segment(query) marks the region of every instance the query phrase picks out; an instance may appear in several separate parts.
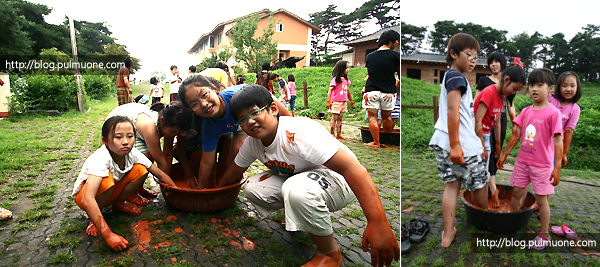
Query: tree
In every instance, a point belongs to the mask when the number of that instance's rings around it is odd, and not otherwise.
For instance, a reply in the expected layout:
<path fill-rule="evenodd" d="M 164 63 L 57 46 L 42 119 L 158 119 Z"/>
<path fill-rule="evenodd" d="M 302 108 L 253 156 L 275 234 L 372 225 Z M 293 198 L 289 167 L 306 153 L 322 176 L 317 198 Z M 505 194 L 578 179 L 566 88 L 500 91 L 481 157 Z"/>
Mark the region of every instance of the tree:
<path fill-rule="evenodd" d="M 322 56 L 328 53 L 329 45 L 335 43 L 335 35 L 339 28 L 340 22 L 344 14 L 336 11 L 337 6 L 331 3 L 326 10 L 309 14 L 310 19 L 309 20 L 311 23 L 321 28 L 320 32 L 312 36 L 311 44 L 313 49 L 311 55 L 316 61 L 320 61 Z"/>
<path fill-rule="evenodd" d="M 111 37 L 112 33 L 105 24 L 105 22 L 99 22 L 97 23 L 93 22 L 73 20 L 74 28 L 75 29 L 78 55 L 91 55 L 95 53 L 103 53 L 106 46 L 113 43 L 115 39 Z M 68 19 L 66 16 L 63 25 L 68 26 Z"/>
<path fill-rule="evenodd" d="M 504 46 L 507 50 L 503 51 L 506 56 L 510 58 L 519 57 L 524 64 L 524 68 L 527 72 L 533 68 L 535 62 L 538 58 L 536 56 L 536 52 L 539 44 L 543 40 L 543 36 L 538 32 L 536 31 L 533 35 L 529 36 L 526 32 L 520 33 L 512 37 L 510 41 Z"/>
<path fill-rule="evenodd" d="M 381 29 L 397 24 L 397 20 L 400 16 L 400 0 L 369 0 L 350 14 L 348 14 L 348 21 L 353 21 L 357 20 L 366 21 L 373 19 L 375 19 L 377 24 Z"/>
<path fill-rule="evenodd" d="M 196 65 L 198 71 L 200 71 L 207 68 L 214 68 L 217 62 L 222 61 L 227 62 L 234 54 L 233 50 L 232 50 L 230 45 L 228 44 L 223 47 L 218 53 L 212 52 L 210 56 L 204 58 L 201 63 Z"/>
<path fill-rule="evenodd" d="M 254 13 L 252 15 L 235 19 L 235 24 L 230 30 L 228 34 L 231 37 L 233 45 L 236 49 L 235 54 L 236 59 L 243 61 L 246 65 L 249 71 L 253 72 L 257 72 L 261 70 L 261 65 L 265 62 L 271 62 L 273 56 L 277 51 L 277 42 L 273 41 L 272 37 L 274 33 L 275 22 L 272 16 L 269 16 L 267 27 L 263 29 L 263 34 L 257 37 L 255 37 L 260 17 L 258 14 Z"/>
<path fill-rule="evenodd" d="M 558 70 L 565 64 L 566 60 L 569 56 L 570 52 L 570 48 L 568 42 L 563 38 L 565 37 L 563 33 L 557 33 L 546 39 L 545 41 L 548 45 L 548 51 L 547 57 L 544 63 L 544 67 L 547 67 L 551 69 L 556 73 L 561 73 L 563 72 Z"/>
<path fill-rule="evenodd" d="M 419 49 L 427 31 L 427 27 L 422 27 L 416 26 L 402 22 L 401 23 L 401 49 L 402 53 L 406 55 L 416 51 Z"/>
<path fill-rule="evenodd" d="M 600 69 L 600 63 L 597 62 L 600 60 L 600 38 L 598 37 L 600 34 L 600 26 L 589 24 L 583 28 L 584 32 L 577 33 L 571 40 L 569 43 L 571 48 L 571 55 L 572 61 L 571 63 L 572 69 L 581 75 L 582 80 L 589 81 L 594 81 L 599 79 Z"/>
<path fill-rule="evenodd" d="M 159 83 L 163 83 L 164 80 L 165 82 L 167 75 L 163 72 L 165 71 L 159 70 L 152 70 L 150 76 L 152 77 L 156 77 L 158 79 Z"/>
<path fill-rule="evenodd" d="M 470 34 L 480 43 L 480 54 L 486 55 L 505 46 L 506 40 L 505 34 L 506 36 L 507 31 L 494 29 L 488 26 L 486 27 L 478 24 L 470 23 L 462 24 L 464 23 L 455 24 L 453 20 L 448 20 L 444 21 L 439 21 L 434 24 L 434 31 L 430 32 L 429 41 L 433 51 L 443 54 L 447 53 L 447 45 L 450 38 L 455 34 L 461 32 Z"/>

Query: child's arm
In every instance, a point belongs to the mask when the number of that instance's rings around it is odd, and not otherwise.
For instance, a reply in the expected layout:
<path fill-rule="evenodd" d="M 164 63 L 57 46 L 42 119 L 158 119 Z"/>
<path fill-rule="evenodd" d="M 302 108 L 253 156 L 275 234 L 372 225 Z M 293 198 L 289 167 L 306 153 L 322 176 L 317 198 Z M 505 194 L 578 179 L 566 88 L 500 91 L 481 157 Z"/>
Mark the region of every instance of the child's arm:
<path fill-rule="evenodd" d="M 178 138 L 177 146 L 177 150 L 179 157 L 179 161 L 184 171 L 184 179 L 188 181 L 190 185 L 194 185 L 198 181 L 197 180 L 193 173 L 189 164 L 189 160 L 187 156 L 186 149 L 186 143 L 187 139 L 186 136 L 181 136 L 181 134 Z"/>
<path fill-rule="evenodd" d="M 514 119 L 516 118 L 516 111 L 514 105 L 514 101 L 512 105 L 509 102 L 508 106 L 509 116 L 513 125 L 513 131 L 512 129 L 513 133 L 515 129 Z"/>
<path fill-rule="evenodd" d="M 329 109 L 331 108 L 331 99 L 334 86 L 332 85 L 330 85 L 327 97 L 327 101 L 326 108 Z"/>
<path fill-rule="evenodd" d="M 84 210 L 87 214 L 91 221 L 110 248 L 116 251 L 124 250 L 128 246 L 128 241 L 122 237 L 112 232 L 103 218 L 101 211 L 95 198 L 103 178 L 95 175 L 88 175 L 86 182 L 85 190 L 83 194 L 81 203 Z"/>
<path fill-rule="evenodd" d="M 161 181 L 173 187 L 177 187 L 176 185 L 170 177 L 169 175 L 168 175 L 155 165 L 153 163 L 150 168 L 147 170 L 151 173 Z"/>
<path fill-rule="evenodd" d="M 362 241 L 363 251 L 367 251 L 371 246 L 371 260 L 373 266 L 383 266 L 384 263 L 391 267 L 391 260 L 399 260 L 400 253 L 398 243 L 391 228 L 375 186 L 371 178 L 365 168 L 349 153 L 341 147 L 332 158 L 327 161 L 324 165 L 328 168 L 342 175 L 345 179 L 357 198 L 367 219 L 367 225 L 363 234 Z"/>
<path fill-rule="evenodd" d="M 289 89 L 287 85 L 284 85 L 285 93 L 285 101 L 289 101 L 290 97 L 290 94 Z"/>
<path fill-rule="evenodd" d="M 488 109 L 486 105 L 482 102 L 480 102 L 475 117 L 475 130 L 476 134 L 479 138 L 481 141 L 483 147 L 483 151 L 482 158 L 483 156 L 485 162 L 487 162 L 488 158 L 488 152 L 486 149 L 485 143 L 483 137 L 483 132 L 482 121 Z"/>
<path fill-rule="evenodd" d="M 567 128 L 564 133 L 563 147 L 562 162 L 562 166 L 566 166 L 568 162 L 567 155 L 572 139 L 573 134 L 573 130 L 569 128 Z"/>
<path fill-rule="evenodd" d="M 499 158 L 499 157 L 501 153 L 501 126 L 500 122 L 496 122 L 495 126 L 494 127 L 495 147 L 495 151 L 494 158 Z"/>
<path fill-rule="evenodd" d="M 350 90 L 348 90 L 348 94 L 346 95 L 348 95 L 348 99 L 350 103 L 350 108 L 354 107 L 353 106 L 353 102 Z"/>
<path fill-rule="evenodd" d="M 460 106 L 461 94 L 460 90 L 453 90 L 448 93 L 448 126 L 450 147 L 451 149 L 450 153 L 450 157 L 451 161 L 455 164 L 465 164 L 464 159 L 464 154 L 460 145 L 459 134 L 460 117 L 459 110 Z"/>
<path fill-rule="evenodd" d="M 235 183 L 241 179 L 239 178 L 242 178 L 244 173 L 247 169 L 247 166 L 246 168 L 240 167 L 234 162 L 228 168 L 221 178 L 217 186 L 218 187 L 222 187 L 230 185 Z"/>
<path fill-rule="evenodd" d="M 550 180 L 553 186 L 557 186 L 559 184 L 560 180 L 560 174 L 561 164 L 563 153 L 563 142 L 561 134 L 555 134 L 554 137 L 555 154 L 554 158 L 555 162 L 554 168 L 551 175 Z"/>
<path fill-rule="evenodd" d="M 498 160 L 496 165 L 498 169 L 503 169 L 503 163 L 505 162 L 508 155 L 514 148 L 518 142 L 520 138 L 520 135 L 521 129 L 518 124 L 514 124 L 513 129 L 512 135 L 508 143 L 506 148 L 502 154 L 502 155 Z"/>
<path fill-rule="evenodd" d="M 202 189 L 206 188 L 209 179 L 213 171 L 213 169 L 216 159 L 216 147 L 214 150 L 209 152 L 203 151 L 202 152 L 201 160 L 199 168 L 198 185 L 197 189 Z"/>
<path fill-rule="evenodd" d="M 150 154 L 157 165 L 160 169 L 167 173 L 170 173 L 171 164 L 168 164 L 162 151 L 160 147 L 160 142 L 158 134 L 154 123 L 148 116 L 144 116 L 140 115 L 137 120 L 136 126 L 137 124 L 136 130 L 144 137 L 145 143 L 148 148 Z"/>

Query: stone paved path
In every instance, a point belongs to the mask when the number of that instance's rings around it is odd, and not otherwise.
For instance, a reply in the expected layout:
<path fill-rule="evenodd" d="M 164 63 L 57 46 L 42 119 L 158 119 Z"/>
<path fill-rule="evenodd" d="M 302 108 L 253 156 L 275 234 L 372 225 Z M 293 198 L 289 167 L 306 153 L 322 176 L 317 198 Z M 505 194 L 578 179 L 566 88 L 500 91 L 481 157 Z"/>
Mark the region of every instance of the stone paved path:
<path fill-rule="evenodd" d="M 289 232 L 281 227 L 282 212 L 264 220 L 259 220 L 254 209 L 241 193 L 235 205 L 221 212 L 210 214 L 196 214 L 183 212 L 173 209 L 167 205 L 161 195 L 142 210 L 141 216 L 131 216 L 104 209 L 105 218 L 112 230 L 126 238 L 130 242 L 126 251 L 114 252 L 107 247 L 101 237 L 90 237 L 85 234 L 85 228 L 90 221 L 69 197 L 74 181 L 84 161 L 95 149 L 99 142 L 88 142 L 98 137 L 103 117 L 93 117 L 83 122 L 62 121 L 60 126 L 64 131 L 37 129 L 42 137 L 71 136 L 57 154 L 58 159 L 35 168 L 36 174 L 23 170 L 13 175 L 2 187 L 9 188 L 19 181 L 36 181 L 33 186 L 12 201 L 13 219 L 0 223 L 0 266 L 163 266 L 167 265 L 184 266 L 299 266 L 314 257 L 314 246 L 309 236 L 303 232 Z M 400 196 L 399 182 L 400 168 L 398 147 L 376 150 L 363 147 L 355 132 L 349 134 L 352 138 L 343 142 L 352 149 L 371 175 L 378 188 L 389 219 L 395 231 L 399 233 L 399 214 Z M 342 210 L 332 214 L 335 235 L 344 256 L 344 266 L 370 266 L 370 254 L 363 252 L 360 243 L 366 220 L 356 201 Z M 255 243 L 255 250 L 248 250 L 243 247 L 245 237 Z M 2 195 L 4 200 L 11 198 L 7 193 Z"/>

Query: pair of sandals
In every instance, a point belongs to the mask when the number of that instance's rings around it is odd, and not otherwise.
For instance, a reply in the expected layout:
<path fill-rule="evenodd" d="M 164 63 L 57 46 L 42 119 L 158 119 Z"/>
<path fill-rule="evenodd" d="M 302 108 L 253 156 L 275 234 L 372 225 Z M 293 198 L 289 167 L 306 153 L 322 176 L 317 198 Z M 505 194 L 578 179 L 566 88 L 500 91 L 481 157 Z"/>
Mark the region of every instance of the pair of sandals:
<path fill-rule="evenodd" d="M 569 239 L 576 239 L 577 236 L 575 232 L 570 229 L 566 224 L 561 225 L 563 226 L 552 226 L 551 228 L 551 232 L 557 235 L 565 237 Z M 534 249 L 539 250 L 543 250 L 546 246 L 551 240 L 551 238 L 546 238 L 543 234 L 539 233 L 538 234 L 534 239 L 534 243 L 532 247 Z"/>
<path fill-rule="evenodd" d="M 424 220 L 415 219 L 411 219 L 407 225 L 402 225 L 401 230 L 401 253 L 408 252 L 411 246 L 410 242 L 421 242 L 426 234 L 429 232 L 430 228 L 429 223 Z"/>

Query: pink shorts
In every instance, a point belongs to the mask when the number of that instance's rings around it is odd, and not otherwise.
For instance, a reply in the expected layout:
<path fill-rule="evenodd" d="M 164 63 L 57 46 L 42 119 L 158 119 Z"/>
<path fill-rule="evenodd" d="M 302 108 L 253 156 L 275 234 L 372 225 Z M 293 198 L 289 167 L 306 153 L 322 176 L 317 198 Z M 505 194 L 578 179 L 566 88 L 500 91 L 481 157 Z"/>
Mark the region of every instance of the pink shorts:
<path fill-rule="evenodd" d="M 552 186 L 550 179 L 553 169 L 552 167 L 540 167 L 528 165 L 517 160 L 514 165 L 513 172 L 510 178 L 510 183 L 516 187 L 525 188 L 531 181 L 535 194 L 540 195 L 550 195 L 554 193 L 554 186 Z"/>

